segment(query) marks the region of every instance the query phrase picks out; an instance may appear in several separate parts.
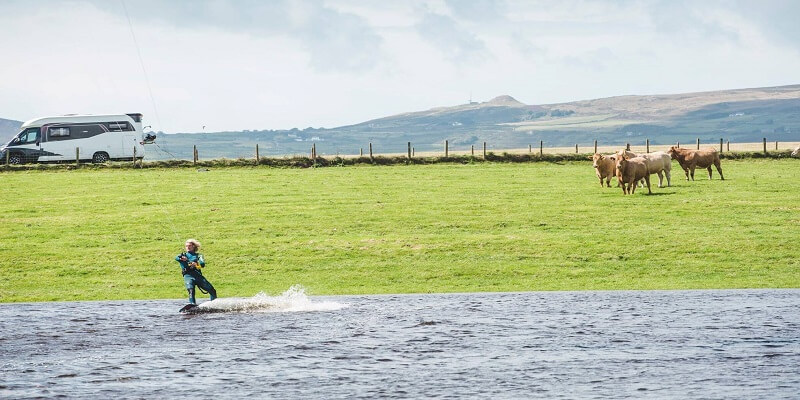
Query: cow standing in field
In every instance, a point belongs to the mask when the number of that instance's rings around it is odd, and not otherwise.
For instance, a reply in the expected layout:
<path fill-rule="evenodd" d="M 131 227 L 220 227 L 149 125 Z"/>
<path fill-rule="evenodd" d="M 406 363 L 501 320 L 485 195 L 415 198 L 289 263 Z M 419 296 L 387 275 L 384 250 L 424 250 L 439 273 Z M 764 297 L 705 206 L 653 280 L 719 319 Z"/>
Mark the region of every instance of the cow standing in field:
<path fill-rule="evenodd" d="M 712 179 L 712 170 L 711 166 L 714 165 L 719 173 L 721 180 L 725 180 L 721 168 L 721 164 L 719 154 L 716 149 L 710 148 L 699 150 L 692 150 L 671 146 L 667 153 L 678 162 L 685 172 L 687 181 L 688 181 L 691 174 L 691 179 L 693 182 L 695 168 L 707 168 L 709 179 Z"/>
<path fill-rule="evenodd" d="M 616 164 L 618 180 L 621 182 L 622 186 L 623 194 L 634 194 L 636 187 L 636 183 L 643 179 L 645 180 L 648 190 L 648 194 L 652 194 L 650 182 L 650 175 L 647 164 L 647 160 L 642 157 L 629 158 L 624 155 L 617 158 Z"/>
<path fill-rule="evenodd" d="M 663 187 L 663 179 L 665 174 L 667 181 L 667 186 L 671 186 L 671 168 L 672 164 L 670 155 L 665 152 L 660 151 L 646 154 L 638 154 L 625 150 L 621 150 L 616 154 L 618 158 L 623 155 L 629 158 L 641 157 L 646 160 L 649 174 L 657 174 L 659 179 L 658 188 Z"/>
<path fill-rule="evenodd" d="M 600 182 L 601 187 L 604 187 L 603 181 L 605 178 L 607 187 L 611 187 L 610 182 L 611 178 L 617 176 L 616 165 L 616 157 L 596 153 L 589 158 L 593 160 L 593 167 Z"/>

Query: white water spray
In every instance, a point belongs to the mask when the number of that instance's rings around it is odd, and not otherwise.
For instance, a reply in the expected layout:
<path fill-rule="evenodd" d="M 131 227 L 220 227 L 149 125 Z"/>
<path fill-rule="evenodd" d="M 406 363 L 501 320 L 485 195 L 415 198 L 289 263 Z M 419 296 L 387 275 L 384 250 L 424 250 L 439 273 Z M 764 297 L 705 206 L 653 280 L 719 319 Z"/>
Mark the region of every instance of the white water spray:
<path fill-rule="evenodd" d="M 196 312 L 298 312 L 331 311 L 339 310 L 347 307 L 347 304 L 331 301 L 314 301 L 305 294 L 305 289 L 300 285 L 293 285 L 286 291 L 278 296 L 268 296 L 263 291 L 250 298 L 219 298 L 212 301 L 201 303 L 198 307 L 193 310 Z"/>

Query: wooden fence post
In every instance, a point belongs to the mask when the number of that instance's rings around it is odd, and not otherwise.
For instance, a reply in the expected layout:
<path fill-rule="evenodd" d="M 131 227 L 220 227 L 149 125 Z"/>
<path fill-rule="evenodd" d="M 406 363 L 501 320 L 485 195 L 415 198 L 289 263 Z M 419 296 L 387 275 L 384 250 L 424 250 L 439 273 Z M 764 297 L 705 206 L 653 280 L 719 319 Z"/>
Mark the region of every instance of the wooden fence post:
<path fill-rule="evenodd" d="M 411 149 L 411 142 L 409 142 L 407 143 L 408 149 L 408 159 L 410 160 L 412 158 Z"/>
<path fill-rule="evenodd" d="M 532 146 L 533 145 L 529 144 L 529 153 L 532 153 Z"/>
<path fill-rule="evenodd" d="M 360 148 L 360 157 L 363 157 L 363 148 L 364 147 Z"/>
<path fill-rule="evenodd" d="M 195 145 L 193 145 L 193 163 L 196 164 L 198 160 L 198 155 L 197 146 Z"/>
<path fill-rule="evenodd" d="M 776 141 L 775 144 L 775 149 L 777 152 L 778 148 L 778 141 Z"/>
<path fill-rule="evenodd" d="M 411 151 L 412 158 L 415 157 L 415 147 L 412 146 Z"/>
<path fill-rule="evenodd" d="M 763 150 L 765 154 L 767 153 L 767 149 L 766 145 L 767 139 L 765 138 L 763 138 Z"/>
<path fill-rule="evenodd" d="M 471 156 L 474 157 L 474 145 L 475 144 L 471 145 Z"/>
<path fill-rule="evenodd" d="M 727 150 L 726 151 L 730 152 L 730 141 L 729 139 L 726 143 Z"/>
<path fill-rule="evenodd" d="M 255 164 L 258 165 L 260 161 L 259 146 L 257 143 L 255 146 Z"/>
<path fill-rule="evenodd" d="M 449 155 L 449 141 L 447 140 L 445 140 L 445 157 L 446 159 Z"/>
<path fill-rule="evenodd" d="M 723 138 L 720 138 L 720 153 L 724 152 L 723 151 Z"/>
<path fill-rule="evenodd" d="M 676 144 L 676 147 L 680 148 L 680 143 L 679 140 Z"/>
<path fill-rule="evenodd" d="M 543 155 L 543 140 L 540 140 L 540 153 L 539 151 L 540 159 Z"/>
<path fill-rule="evenodd" d="M 487 144 L 484 140 L 483 145 L 483 157 L 485 161 L 487 154 Z"/>
<path fill-rule="evenodd" d="M 697 138 L 696 143 L 696 149 L 699 150 L 700 148 L 700 138 Z"/>
<path fill-rule="evenodd" d="M 134 169 L 136 167 L 136 163 L 137 151 L 136 147 L 134 144 L 133 151 L 133 165 Z"/>
<path fill-rule="evenodd" d="M 598 144 L 597 140 L 594 140 L 594 152 L 596 155 L 597 151 L 597 148 Z"/>
<path fill-rule="evenodd" d="M 79 147 L 76 147 L 76 166 L 79 165 L 80 161 L 80 154 Z"/>
<path fill-rule="evenodd" d="M 578 151 L 578 145 L 576 142 L 575 148 L 575 152 L 577 155 Z"/>
<path fill-rule="evenodd" d="M 5 156 L 5 162 L 6 166 L 9 166 L 10 164 L 10 151 L 6 151 Z"/>
<path fill-rule="evenodd" d="M 630 143 L 626 143 L 626 150 L 629 151 L 630 151 Z"/>
<path fill-rule="evenodd" d="M 650 144 L 649 139 L 650 138 L 646 139 L 646 153 L 649 153 L 650 151 Z"/>
<path fill-rule="evenodd" d="M 372 144 L 370 141 L 369 146 L 369 156 L 371 161 L 373 161 L 374 160 L 373 155 L 373 151 Z"/>

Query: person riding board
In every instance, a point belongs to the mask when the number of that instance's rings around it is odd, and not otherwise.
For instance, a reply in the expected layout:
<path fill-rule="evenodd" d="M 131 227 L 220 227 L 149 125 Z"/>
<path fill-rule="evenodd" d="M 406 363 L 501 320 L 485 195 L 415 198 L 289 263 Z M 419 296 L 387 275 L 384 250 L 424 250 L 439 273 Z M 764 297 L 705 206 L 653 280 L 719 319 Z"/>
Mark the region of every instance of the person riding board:
<path fill-rule="evenodd" d="M 176 256 L 175 260 L 180 264 L 185 286 L 189 294 L 189 304 L 196 305 L 195 294 L 195 286 L 199 287 L 202 291 L 207 292 L 210 296 L 210 300 L 214 300 L 217 296 L 216 291 L 211 283 L 202 275 L 201 268 L 205 267 L 203 255 L 199 253 L 200 243 L 194 239 L 187 239 L 185 243 L 185 249 L 186 251 Z"/>

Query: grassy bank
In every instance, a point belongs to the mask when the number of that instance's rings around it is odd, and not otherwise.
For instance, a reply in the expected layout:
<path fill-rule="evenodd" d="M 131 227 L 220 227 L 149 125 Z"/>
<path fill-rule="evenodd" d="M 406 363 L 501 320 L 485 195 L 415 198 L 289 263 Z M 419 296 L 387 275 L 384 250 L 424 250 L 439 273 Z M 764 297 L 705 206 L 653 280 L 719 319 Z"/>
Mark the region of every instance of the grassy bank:
<path fill-rule="evenodd" d="M 0 174 L 0 301 L 173 298 L 184 297 L 178 265 L 172 260 L 188 236 L 201 240 L 208 265 L 205 273 L 223 296 L 250 296 L 258 292 L 277 293 L 298 282 L 314 294 L 544 290 L 800 287 L 800 259 L 796 256 L 800 233 L 800 163 L 796 160 L 748 159 L 722 162 L 727 181 L 707 180 L 699 170 L 696 182 L 686 182 L 675 163 L 673 187 L 654 190 L 655 195 L 621 196 L 621 190 L 600 188 L 589 162 L 449 164 L 310 169 L 240 168 L 153 168 L 122 170 L 99 168 L 28 171 Z"/>

